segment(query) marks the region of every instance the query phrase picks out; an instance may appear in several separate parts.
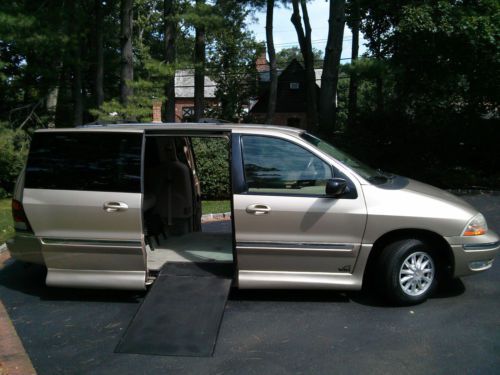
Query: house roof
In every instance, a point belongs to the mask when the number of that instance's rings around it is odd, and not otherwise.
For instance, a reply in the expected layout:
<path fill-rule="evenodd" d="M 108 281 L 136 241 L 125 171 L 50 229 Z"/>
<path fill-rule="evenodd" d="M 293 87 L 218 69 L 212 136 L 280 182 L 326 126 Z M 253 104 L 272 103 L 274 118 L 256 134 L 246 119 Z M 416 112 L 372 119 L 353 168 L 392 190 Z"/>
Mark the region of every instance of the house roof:
<path fill-rule="evenodd" d="M 183 69 L 181 70 L 177 70 L 175 74 L 175 98 L 194 98 L 194 69 Z M 205 82 L 204 95 L 205 98 L 215 98 L 215 94 L 216 84 L 211 78 L 205 75 L 204 84 Z"/>
<path fill-rule="evenodd" d="M 307 111 L 307 102 L 305 86 L 305 69 L 295 58 L 281 73 L 278 78 L 278 85 L 276 103 L 276 113 L 302 113 Z M 266 113 L 269 99 L 269 86 L 267 85 L 261 93 L 258 100 L 249 112 L 254 113 Z M 320 83 L 322 69 L 315 69 L 316 79 L 316 84 Z M 319 99 L 319 86 L 317 85 L 318 96 Z"/>

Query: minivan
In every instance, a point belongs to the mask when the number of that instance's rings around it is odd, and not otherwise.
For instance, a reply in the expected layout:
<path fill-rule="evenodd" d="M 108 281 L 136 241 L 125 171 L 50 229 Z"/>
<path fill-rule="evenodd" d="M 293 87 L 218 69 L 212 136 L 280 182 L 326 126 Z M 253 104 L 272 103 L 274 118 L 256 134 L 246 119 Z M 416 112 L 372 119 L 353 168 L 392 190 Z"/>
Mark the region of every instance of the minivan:
<path fill-rule="evenodd" d="M 364 285 L 375 285 L 394 303 L 409 304 L 422 302 L 432 294 L 440 279 L 474 274 L 489 269 L 500 246 L 498 235 L 488 229 L 484 217 L 466 202 L 450 193 L 414 180 L 373 169 L 326 142 L 298 128 L 258 125 L 222 124 L 125 124 L 64 129 L 44 129 L 35 132 L 26 165 L 17 182 L 12 205 L 16 232 L 8 247 L 14 259 L 46 265 L 46 285 L 62 287 L 130 289 L 143 290 L 153 283 L 162 267 L 171 262 L 220 262 L 232 264 L 234 286 L 240 288 L 274 288 L 359 290 Z M 202 182 L 198 173 L 193 139 L 209 140 L 214 137 L 225 140 L 228 165 L 231 212 L 230 232 L 205 232 L 201 223 Z"/>

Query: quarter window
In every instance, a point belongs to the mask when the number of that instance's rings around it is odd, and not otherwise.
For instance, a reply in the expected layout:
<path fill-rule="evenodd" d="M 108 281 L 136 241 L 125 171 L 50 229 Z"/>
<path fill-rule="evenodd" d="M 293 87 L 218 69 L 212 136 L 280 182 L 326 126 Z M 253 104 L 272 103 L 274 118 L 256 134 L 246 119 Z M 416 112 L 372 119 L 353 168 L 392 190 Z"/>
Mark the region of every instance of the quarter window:
<path fill-rule="evenodd" d="M 324 195 L 326 181 L 332 177 L 332 169 L 328 164 L 307 150 L 291 142 L 281 139 L 262 136 L 242 136 L 244 170 L 245 178 L 249 193 L 257 193 L 301 195 Z"/>
<path fill-rule="evenodd" d="M 75 190 L 94 191 L 126 192 L 141 193 L 141 160 L 142 134 L 107 133 L 101 132 L 80 132 L 49 132 L 35 134 L 31 147 L 27 165 L 25 187 L 37 189 Z"/>

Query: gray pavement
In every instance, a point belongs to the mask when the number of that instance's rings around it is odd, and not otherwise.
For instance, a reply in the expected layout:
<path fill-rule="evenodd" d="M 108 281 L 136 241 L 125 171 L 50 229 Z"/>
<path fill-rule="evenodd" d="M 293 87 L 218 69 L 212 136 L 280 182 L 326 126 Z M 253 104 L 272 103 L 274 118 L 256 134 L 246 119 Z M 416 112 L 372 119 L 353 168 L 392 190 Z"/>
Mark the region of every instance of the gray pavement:
<path fill-rule="evenodd" d="M 372 296 L 361 293 L 350 293 L 303 291 L 233 291 L 227 305 L 213 358 L 170 357 L 118 354 L 112 352 L 145 295 L 135 293 L 91 291 L 46 288 L 43 284 L 44 268 L 11 261 L 0 271 L 0 295 L 38 374 L 147 374 L 151 373 L 226 374 L 353 373 L 468 373 L 481 374 L 500 373 L 500 265 L 498 260 L 490 271 L 454 282 L 441 289 L 438 295 L 421 305 L 410 307 L 389 307 L 382 305 Z M 500 195 L 476 195 L 465 198 L 485 214 L 492 229 L 500 233 Z M 210 230 L 228 229 L 228 223 L 210 223 Z"/>

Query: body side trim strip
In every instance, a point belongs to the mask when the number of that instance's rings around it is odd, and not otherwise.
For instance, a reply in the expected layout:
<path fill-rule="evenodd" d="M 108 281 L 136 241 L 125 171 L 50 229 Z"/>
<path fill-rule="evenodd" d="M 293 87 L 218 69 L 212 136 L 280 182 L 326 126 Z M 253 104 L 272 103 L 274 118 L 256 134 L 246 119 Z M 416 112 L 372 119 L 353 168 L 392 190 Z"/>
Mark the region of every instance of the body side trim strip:
<path fill-rule="evenodd" d="M 326 243 L 309 243 L 287 242 L 237 242 L 237 247 L 240 248 L 265 249 L 272 248 L 272 249 L 301 250 L 313 250 L 311 249 L 322 251 L 322 250 L 327 251 L 332 250 L 351 251 L 356 247 L 352 244 Z"/>

